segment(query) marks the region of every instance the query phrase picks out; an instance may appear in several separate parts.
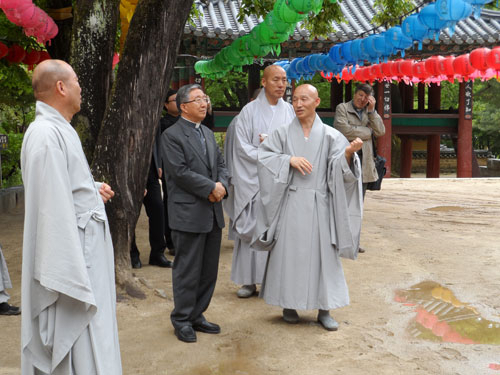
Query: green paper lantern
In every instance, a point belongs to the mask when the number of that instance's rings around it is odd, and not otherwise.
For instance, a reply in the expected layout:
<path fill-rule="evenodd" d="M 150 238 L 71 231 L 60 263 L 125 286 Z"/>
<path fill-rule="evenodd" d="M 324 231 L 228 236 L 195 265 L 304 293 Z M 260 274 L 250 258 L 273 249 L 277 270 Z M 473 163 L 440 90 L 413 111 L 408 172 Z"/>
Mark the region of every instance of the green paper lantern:
<path fill-rule="evenodd" d="M 271 30 L 280 33 L 287 32 L 290 28 L 290 24 L 283 21 L 276 15 L 274 10 L 269 13 L 268 14 L 265 18 L 264 24 Z"/>
<path fill-rule="evenodd" d="M 287 6 L 286 0 L 278 0 L 275 4 L 274 10 L 277 17 L 284 22 L 292 24 L 295 24 L 300 21 L 306 18 L 308 14 L 300 14 L 296 12 Z"/>
<path fill-rule="evenodd" d="M 298 13 L 306 13 L 306 14 L 312 11 L 317 14 L 321 8 L 323 1 L 324 0 L 285 0 L 285 1 L 289 8 L 293 10 Z"/>

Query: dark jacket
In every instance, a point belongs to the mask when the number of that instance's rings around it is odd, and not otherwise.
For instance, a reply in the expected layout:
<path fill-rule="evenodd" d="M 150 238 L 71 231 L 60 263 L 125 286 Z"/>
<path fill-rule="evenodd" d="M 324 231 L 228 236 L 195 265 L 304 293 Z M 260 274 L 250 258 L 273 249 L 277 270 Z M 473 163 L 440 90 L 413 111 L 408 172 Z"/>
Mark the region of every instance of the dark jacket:
<path fill-rule="evenodd" d="M 162 156 L 167 183 L 168 195 L 168 212 L 170 229 L 196 233 L 207 233 L 211 231 L 214 223 L 214 214 L 217 224 L 220 228 L 224 228 L 224 220 L 221 202 L 212 203 L 207 199 L 214 188 L 216 182 L 221 182 L 227 190 L 228 184 L 228 175 L 222 155 L 217 145 L 213 132 L 203 125 L 201 127 L 206 143 L 207 155 L 203 154 L 194 129 L 194 124 L 181 117 L 177 122 L 163 133 L 161 138 Z"/>

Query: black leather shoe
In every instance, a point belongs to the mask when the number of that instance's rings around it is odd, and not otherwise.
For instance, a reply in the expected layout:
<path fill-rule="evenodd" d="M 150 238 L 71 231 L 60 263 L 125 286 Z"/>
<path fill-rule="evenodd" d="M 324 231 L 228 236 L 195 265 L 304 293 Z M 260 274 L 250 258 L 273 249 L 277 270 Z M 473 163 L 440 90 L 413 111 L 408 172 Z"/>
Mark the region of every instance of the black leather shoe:
<path fill-rule="evenodd" d="M 159 254 L 161 255 L 155 255 L 152 257 L 150 256 L 149 260 L 149 264 L 151 265 L 155 265 L 164 268 L 171 268 L 172 266 L 172 262 L 166 258 L 163 254 Z"/>
<path fill-rule="evenodd" d="M 17 315 L 21 314 L 19 307 L 14 306 L 7 303 L 8 302 L 2 302 L 4 303 L 0 303 L 0 315 Z"/>
<path fill-rule="evenodd" d="M 131 257 L 131 264 L 133 269 L 140 269 L 142 266 L 142 264 L 139 258 L 135 259 L 132 259 Z"/>
<path fill-rule="evenodd" d="M 221 331 L 220 326 L 214 323 L 211 323 L 207 321 L 197 324 L 193 324 L 193 330 L 211 334 L 219 334 Z"/>
<path fill-rule="evenodd" d="M 182 326 L 181 328 L 175 329 L 175 334 L 177 338 L 181 341 L 189 343 L 194 342 L 198 341 L 197 340 L 196 334 L 192 326 Z"/>

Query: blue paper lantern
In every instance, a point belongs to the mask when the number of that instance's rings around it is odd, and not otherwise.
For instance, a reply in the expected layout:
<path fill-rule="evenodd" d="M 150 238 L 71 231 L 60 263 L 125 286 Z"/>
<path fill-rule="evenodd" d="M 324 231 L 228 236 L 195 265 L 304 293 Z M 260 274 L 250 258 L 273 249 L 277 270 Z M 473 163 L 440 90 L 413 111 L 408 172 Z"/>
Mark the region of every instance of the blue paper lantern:
<path fill-rule="evenodd" d="M 320 54 L 313 54 L 309 56 L 308 64 L 311 70 L 316 71 L 320 71 L 323 69 L 322 60 L 322 55 Z"/>
<path fill-rule="evenodd" d="M 364 39 L 357 39 L 352 41 L 351 46 L 351 54 L 354 59 L 354 60 L 358 65 L 363 66 L 365 60 L 369 60 L 370 57 L 362 51 L 361 44 L 363 40 Z"/>
<path fill-rule="evenodd" d="M 388 57 L 392 55 L 394 52 L 392 45 L 392 44 L 387 43 L 385 39 L 385 32 L 384 32 L 380 34 L 374 39 L 374 47 L 377 52 L 386 63 L 388 58 Z"/>
<path fill-rule="evenodd" d="M 296 79 L 294 80 L 300 79 L 300 76 L 296 69 L 296 66 L 299 61 L 299 58 L 295 58 L 297 59 L 292 60 L 286 71 L 287 75 L 287 77 L 289 80 Z"/>
<path fill-rule="evenodd" d="M 443 21 L 443 20 L 439 18 L 436 8 L 434 3 L 426 6 L 419 12 L 418 17 L 421 23 L 428 27 L 429 31 L 429 39 L 434 37 L 436 41 L 438 41 L 441 30 L 447 27 L 447 21 Z"/>
<path fill-rule="evenodd" d="M 435 4 L 438 15 L 442 20 L 447 21 L 451 36 L 454 34 L 455 28 L 457 22 L 461 20 L 469 17 L 472 13 L 472 6 L 468 3 L 463 0 L 437 0 Z"/>
<path fill-rule="evenodd" d="M 386 42 L 392 44 L 394 51 L 400 51 L 403 58 L 405 54 L 405 50 L 413 45 L 413 40 L 409 38 L 403 34 L 401 26 L 395 26 L 387 30 L 385 34 L 385 38 Z"/>
<path fill-rule="evenodd" d="M 414 41 L 418 41 L 418 49 L 421 50 L 422 48 L 422 43 L 424 39 L 429 38 L 429 28 L 420 21 L 417 13 L 406 18 L 402 23 L 402 28 L 403 34 Z"/>
<path fill-rule="evenodd" d="M 484 5 L 493 1 L 494 0 L 464 0 L 468 3 L 472 5 L 474 16 L 476 19 L 480 18 L 481 11 Z M 498 3 L 497 1 L 497 5 L 498 7 Z"/>
<path fill-rule="evenodd" d="M 351 47 L 352 41 L 348 41 L 341 44 L 340 53 L 340 60 L 344 60 L 346 64 L 354 64 L 356 63 L 356 59 L 352 56 L 351 51 Z"/>
<path fill-rule="evenodd" d="M 335 74 L 341 70 L 341 66 L 340 66 L 333 61 L 329 56 L 330 55 L 325 55 L 325 57 L 323 57 L 323 64 L 324 68 L 323 71 L 327 72 L 331 72 Z"/>
<path fill-rule="evenodd" d="M 361 49 L 363 54 L 369 57 L 366 59 L 372 63 L 379 63 L 379 60 L 382 55 L 380 52 L 375 49 L 375 40 L 378 38 L 382 38 L 381 36 L 377 35 L 372 35 L 362 40 L 361 45 Z"/>
<path fill-rule="evenodd" d="M 339 65 L 344 65 L 348 62 L 342 58 L 341 53 L 342 43 L 340 44 L 334 45 L 329 51 L 328 55 L 330 59 L 334 62 Z"/>

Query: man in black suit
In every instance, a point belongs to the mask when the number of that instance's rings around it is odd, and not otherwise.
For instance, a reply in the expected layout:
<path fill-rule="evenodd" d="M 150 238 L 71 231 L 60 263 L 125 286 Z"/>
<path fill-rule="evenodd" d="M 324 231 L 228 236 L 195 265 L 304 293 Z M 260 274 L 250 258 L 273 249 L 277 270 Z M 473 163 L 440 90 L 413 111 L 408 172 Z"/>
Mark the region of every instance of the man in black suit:
<path fill-rule="evenodd" d="M 176 251 L 172 274 L 173 284 L 174 308 L 171 314 L 171 320 L 179 340 L 186 342 L 196 342 L 196 331 L 208 333 L 220 333 L 220 327 L 206 320 L 203 313 L 208 307 L 214 291 L 217 277 L 221 238 L 224 221 L 221 200 L 226 196 L 228 173 L 225 167 L 222 155 L 217 145 L 213 132 L 200 123 L 206 116 L 208 99 L 199 85 L 187 85 L 180 88 L 176 98 L 177 106 L 181 114 L 180 119 L 163 133 L 161 142 L 163 162 L 167 181 L 169 222 Z"/>

